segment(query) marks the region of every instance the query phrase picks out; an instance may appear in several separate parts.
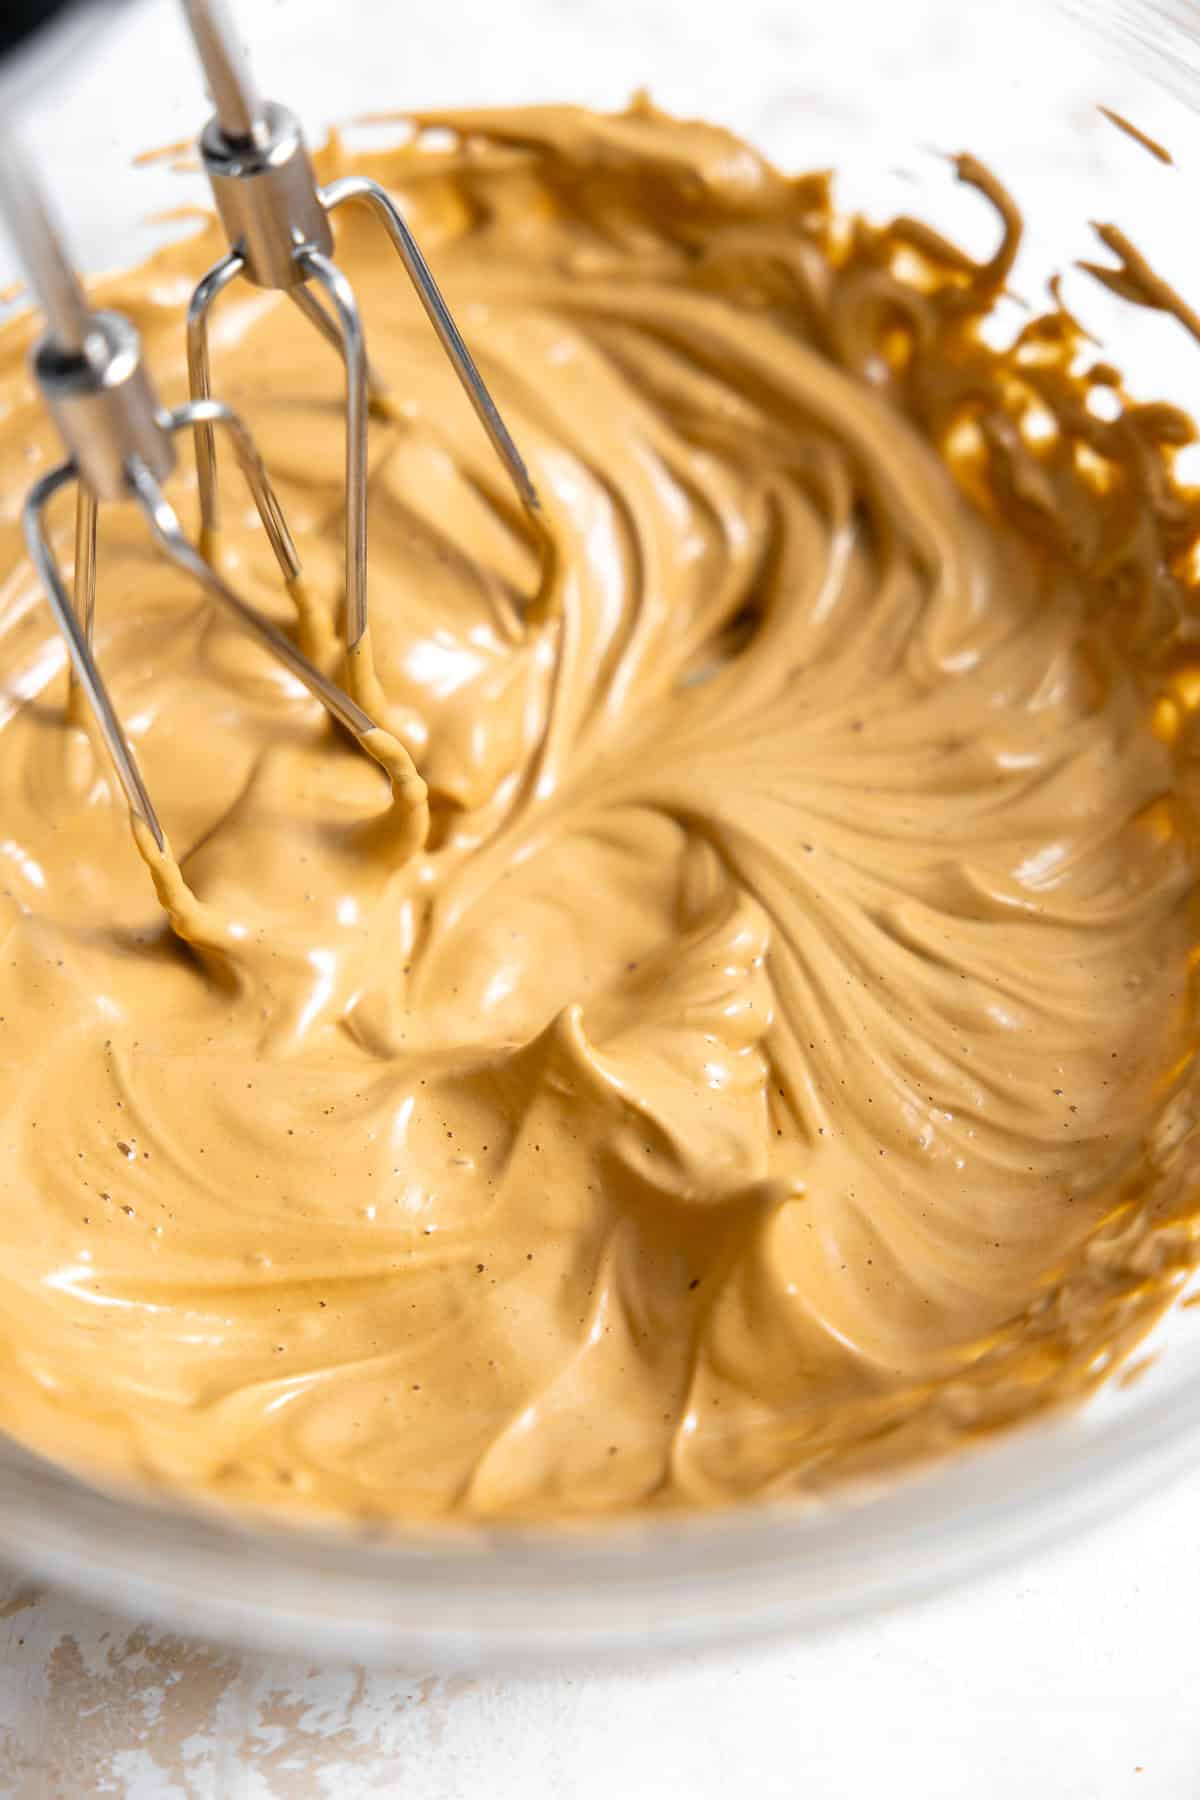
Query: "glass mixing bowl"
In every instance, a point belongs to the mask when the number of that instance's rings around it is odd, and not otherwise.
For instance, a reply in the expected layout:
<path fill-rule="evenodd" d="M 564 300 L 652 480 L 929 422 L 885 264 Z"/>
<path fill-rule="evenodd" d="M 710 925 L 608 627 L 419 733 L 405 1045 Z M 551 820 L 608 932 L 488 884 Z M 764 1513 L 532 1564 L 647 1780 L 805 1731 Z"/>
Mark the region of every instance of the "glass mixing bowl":
<path fill-rule="evenodd" d="M 842 202 L 882 215 L 916 212 L 981 252 L 994 226 L 979 200 L 955 184 L 943 153 L 968 148 L 987 160 L 1026 208 L 1030 231 L 1012 286 L 1037 301 L 1048 275 L 1094 250 L 1088 219 L 1116 218 L 1183 293 L 1200 299 L 1200 251 L 1185 204 L 1200 160 L 1200 58 L 1182 28 L 1188 0 L 1051 7 L 1046 0 L 841 1 L 835 6 L 744 0 L 729 8 L 676 1 L 450 0 L 398 8 L 392 0 L 241 0 L 241 17 L 262 87 L 296 107 L 316 138 L 322 126 L 379 108 L 565 99 L 618 107 L 642 84 L 666 107 L 734 125 L 790 168 L 835 166 Z M 10 1446 L 0 1447 L 0 1554 L 96 1600 L 188 1631 L 357 1659 L 480 1668 L 672 1647 L 822 1626 L 950 1583 L 1099 1519 L 1200 1460 L 1200 1309 L 1176 1308 L 1151 1341 L 1160 1354 L 1136 1383 L 1111 1386 L 1081 1412 L 1023 1431 L 887 1487 L 799 1510 L 780 1507 L 559 1529 L 423 1530 L 384 1542 L 226 1521 L 141 1497 L 106 1495 Z M 52 77 L 29 95 L 23 134 L 42 160 L 82 265 L 91 271 L 137 260 L 167 228 L 147 216 L 205 198 L 199 178 L 132 163 L 136 152 L 192 136 L 207 111 L 178 16 L 169 0 L 134 0 L 53 58 Z M 1174 322 L 1118 305 L 1082 276 L 1068 274 L 1063 293 L 1144 395 L 1200 403 L 1200 353 Z M 1174 151 L 1178 167 L 1164 167 L 1097 113 L 1098 102 L 1125 114 Z M 0 241 L 0 282 L 16 272 Z"/>

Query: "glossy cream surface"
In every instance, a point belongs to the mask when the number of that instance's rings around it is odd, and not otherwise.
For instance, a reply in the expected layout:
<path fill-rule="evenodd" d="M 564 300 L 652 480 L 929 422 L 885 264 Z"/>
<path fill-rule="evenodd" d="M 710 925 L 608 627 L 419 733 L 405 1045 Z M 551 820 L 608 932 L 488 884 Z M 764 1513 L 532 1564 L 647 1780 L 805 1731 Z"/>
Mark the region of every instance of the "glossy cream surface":
<path fill-rule="evenodd" d="M 26 323 L 0 336 L 0 1426 L 87 1472 L 302 1513 L 374 1518 L 548 1516 L 823 1490 L 1084 1393 L 1148 1325 L 1197 1251 L 1191 1188 L 1192 721 L 1190 566 L 1196 507 L 1169 476 L 1180 416 L 1129 402 L 1111 369 L 1080 376 L 1074 322 L 1053 310 L 1002 357 L 976 331 L 1004 285 L 1020 226 L 1011 202 L 969 158 L 958 168 L 997 208 L 999 250 L 979 266 L 912 220 L 880 228 L 837 218 L 824 177 L 784 178 L 733 137 L 638 107 L 613 120 L 564 109 L 452 116 L 452 148 L 406 147 L 368 160 L 405 205 L 529 464 L 544 506 L 545 542 L 522 515 L 378 228 L 344 214 L 338 240 L 388 392 L 371 425 L 370 647 L 352 672 L 340 666 L 342 415 L 338 360 L 286 302 L 245 287 L 220 301 L 213 342 L 215 388 L 253 427 L 306 562 L 303 589 L 288 597 L 234 467 L 223 468 L 222 567 L 377 712 L 396 790 L 285 673 L 154 553 L 134 515 L 103 514 L 97 646 L 173 851 L 141 855 L 110 769 L 68 708 L 63 653 L 19 540 L 19 496 L 55 450 L 25 375 Z M 102 289 L 138 322 L 165 390 L 181 395 L 186 294 L 220 247 L 213 228 Z M 1101 387 L 1122 403 L 1106 422 L 1087 398 Z M 358 166 L 335 142 L 325 172 Z"/>

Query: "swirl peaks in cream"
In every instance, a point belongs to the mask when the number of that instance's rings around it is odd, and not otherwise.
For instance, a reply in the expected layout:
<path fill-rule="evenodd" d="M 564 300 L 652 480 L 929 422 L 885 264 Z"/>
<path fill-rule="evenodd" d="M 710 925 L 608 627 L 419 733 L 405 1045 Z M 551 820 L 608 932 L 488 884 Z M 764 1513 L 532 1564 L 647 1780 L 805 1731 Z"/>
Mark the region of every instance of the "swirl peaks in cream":
<path fill-rule="evenodd" d="M 825 176 L 786 178 L 721 130 L 667 119 L 643 101 L 614 119 L 563 109 L 438 115 L 438 136 L 371 160 L 411 215 L 528 459 L 545 507 L 545 542 L 521 515 L 386 249 L 353 217 L 338 237 L 391 398 L 371 423 L 371 636 L 340 670 L 341 371 L 287 306 L 250 289 L 223 298 L 215 381 L 255 429 L 306 558 L 305 582 L 283 595 L 254 520 L 232 506 L 216 554 L 383 722 L 364 756 L 284 674 L 151 553 L 120 512 L 103 517 L 98 646 L 174 849 L 131 843 L 118 789 L 67 708 L 63 657 L 18 538 L 18 496 L 53 447 L 22 368 L 27 322 L 0 341 L 0 818 L 0 1149 L 6 1198 L 0 1266 L 0 1425 L 73 1466 L 236 1502 L 350 1517 L 543 1516 L 815 1491 L 1084 1394 L 1162 1310 L 1197 1251 L 1190 1130 L 1197 672 L 1189 566 L 1198 506 L 1171 478 L 1180 414 L 1131 402 L 1110 368 L 1079 374 L 1083 336 L 1059 307 L 999 354 L 977 329 L 1008 278 L 1020 225 L 1011 201 L 969 157 L 956 170 L 996 205 L 1000 248 L 977 265 L 918 223 L 838 220 Z M 212 228 L 102 289 L 136 317 L 167 386 L 184 384 L 181 297 L 217 247 Z M 1088 407 L 1089 384 L 1119 397 L 1116 418 Z M 324 174 L 356 166 L 335 140 Z"/>

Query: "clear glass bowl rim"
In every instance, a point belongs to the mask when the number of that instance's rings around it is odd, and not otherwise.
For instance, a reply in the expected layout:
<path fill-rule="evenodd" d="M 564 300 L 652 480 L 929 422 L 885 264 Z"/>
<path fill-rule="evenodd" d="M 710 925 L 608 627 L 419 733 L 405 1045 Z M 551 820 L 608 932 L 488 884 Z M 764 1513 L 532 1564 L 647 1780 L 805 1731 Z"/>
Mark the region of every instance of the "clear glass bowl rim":
<path fill-rule="evenodd" d="M 829 1503 L 775 1503 L 701 1515 L 651 1514 L 549 1527 L 442 1525 L 390 1534 L 386 1541 L 336 1531 L 286 1528 L 101 1490 L 12 1444 L 0 1445 L 0 1546 L 26 1571 L 95 1602 L 172 1628 L 264 1650 L 316 1649 L 359 1662 L 476 1670 L 669 1651 L 821 1629 L 918 1598 L 1085 1530 L 1200 1464 L 1200 1387 L 1184 1366 L 1153 1398 L 1098 1424 L 1087 1413 L 1053 1417 L 925 1468 L 874 1493 L 839 1494 Z"/>
<path fill-rule="evenodd" d="M 814 1504 L 760 1505 L 701 1515 L 660 1514 L 551 1527 L 429 1527 L 371 1540 L 329 1530 L 306 1531 L 193 1510 L 142 1493 L 107 1493 L 13 1444 L 0 1443 L 0 1553 L 35 1577 L 62 1584 L 90 1600 L 180 1630 L 268 1649 L 313 1649 L 362 1662 L 473 1669 L 551 1664 L 703 1646 L 786 1632 L 817 1631 L 939 1590 L 1091 1526 L 1200 1463 L 1200 1382 L 1194 1345 L 1152 1393 L 1098 1420 L 1093 1410 L 1050 1418 L 876 1490 Z M 103 7 L 91 0 L 29 59 L 20 79 L 40 94 L 105 21 Z"/>

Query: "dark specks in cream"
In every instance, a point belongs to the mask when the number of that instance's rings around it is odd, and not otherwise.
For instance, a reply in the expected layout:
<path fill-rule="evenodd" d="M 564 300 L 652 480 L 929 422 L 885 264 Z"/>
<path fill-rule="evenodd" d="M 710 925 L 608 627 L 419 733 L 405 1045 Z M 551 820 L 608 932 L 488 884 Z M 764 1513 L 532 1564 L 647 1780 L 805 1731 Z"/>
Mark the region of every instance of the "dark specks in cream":
<path fill-rule="evenodd" d="M 643 102 L 615 119 L 561 109 L 440 115 L 448 143 L 371 161 L 406 204 L 511 421 L 544 500 L 548 544 L 532 539 L 387 253 L 353 217 L 338 233 L 396 409 L 372 425 L 371 661 L 352 674 L 387 706 L 377 768 L 111 516 L 103 540 L 99 646 L 175 848 L 135 847 L 104 767 L 63 785 L 64 690 L 58 678 L 3 718 L 0 785 L 11 885 L 0 905 L 5 1211 L 0 1262 L 0 1425 L 71 1464 L 246 1504 L 349 1516 L 544 1516 L 808 1492 L 904 1461 L 1082 1394 L 1139 1338 L 1196 1254 L 1190 1133 L 1197 712 L 1192 498 L 1170 480 L 1180 415 L 1129 403 L 1111 369 L 1079 376 L 1080 330 L 1058 307 L 999 356 L 978 332 L 1010 269 L 1020 223 L 1009 197 L 972 158 L 954 166 L 996 209 L 997 252 L 978 265 L 914 220 L 841 228 L 825 176 L 786 178 L 719 129 L 668 120 Z M 253 423 L 307 560 L 302 591 L 274 591 L 269 551 L 237 515 L 218 551 L 334 667 L 340 557 L 340 373 L 287 308 L 223 300 L 219 390 Z M 54 666 L 11 504 L 0 523 L 0 681 Z M 212 231 L 105 290 L 137 313 L 166 388 L 183 383 L 183 325 L 160 280 L 211 260 Z M 0 338 L 0 479 L 13 497 L 52 448 L 23 369 L 27 324 Z M 78 1153 L 105 1208 L 79 1212 Z M 355 166 L 335 145 L 325 175 Z"/>

